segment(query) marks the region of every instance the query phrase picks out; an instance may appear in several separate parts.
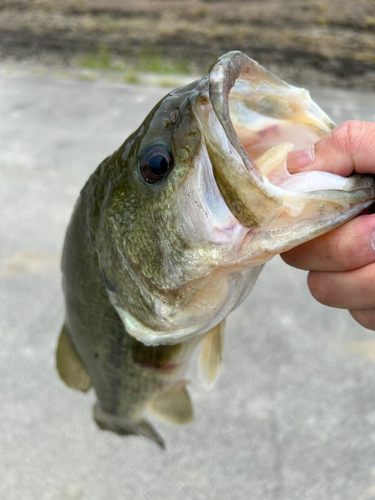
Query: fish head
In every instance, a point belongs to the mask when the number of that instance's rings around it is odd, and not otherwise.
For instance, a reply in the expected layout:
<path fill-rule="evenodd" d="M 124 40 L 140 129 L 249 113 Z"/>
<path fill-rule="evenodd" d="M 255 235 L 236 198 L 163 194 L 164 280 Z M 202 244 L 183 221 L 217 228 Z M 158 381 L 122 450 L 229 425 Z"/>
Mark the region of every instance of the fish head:
<path fill-rule="evenodd" d="M 97 228 L 95 240 L 100 266 L 109 297 L 129 333 L 146 344 L 172 344 L 203 334 L 216 325 L 247 296 L 255 281 L 263 263 L 279 253 L 330 230 L 354 216 L 370 204 L 374 196 L 373 178 L 354 176 L 348 179 L 324 172 L 289 174 L 285 165 L 288 152 L 310 146 L 335 127 L 333 122 L 311 99 L 308 91 L 288 85 L 241 52 L 231 52 L 219 59 L 206 77 L 170 93 L 155 107 L 135 133 L 98 169 L 100 209 L 96 211 Z"/>

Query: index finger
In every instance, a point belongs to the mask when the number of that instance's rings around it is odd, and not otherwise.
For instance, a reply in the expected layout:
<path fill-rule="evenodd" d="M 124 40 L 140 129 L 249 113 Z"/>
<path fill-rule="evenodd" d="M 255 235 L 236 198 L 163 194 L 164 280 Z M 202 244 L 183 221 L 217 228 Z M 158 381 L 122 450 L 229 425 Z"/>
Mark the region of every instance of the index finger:
<path fill-rule="evenodd" d="M 302 171 L 325 171 L 346 177 L 354 173 L 360 173 L 375 174 L 375 123 L 371 122 L 363 122 L 356 120 L 352 120 L 343 123 L 317 142 L 313 147 L 306 150 L 294 151 L 288 155 L 287 164 L 288 171 L 292 174 Z"/>

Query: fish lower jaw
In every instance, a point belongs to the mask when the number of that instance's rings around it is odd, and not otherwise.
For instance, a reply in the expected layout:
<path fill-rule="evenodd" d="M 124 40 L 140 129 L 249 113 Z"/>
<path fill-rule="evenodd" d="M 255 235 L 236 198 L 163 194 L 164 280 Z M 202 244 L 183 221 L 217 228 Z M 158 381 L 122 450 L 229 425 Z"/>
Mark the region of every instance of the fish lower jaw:
<path fill-rule="evenodd" d="M 345 213 L 352 207 L 366 203 L 370 204 L 374 198 L 374 187 L 368 187 L 364 188 L 353 186 L 353 190 L 349 191 L 345 190 L 347 179 L 341 177 L 341 187 L 338 187 L 335 179 L 333 190 L 328 183 L 326 188 L 310 191 L 291 191 L 278 187 L 281 192 L 282 204 L 276 217 L 270 223 L 265 226 L 268 229 L 275 229 L 292 225 L 302 221 L 308 221 L 320 216 L 323 213 L 331 213 L 333 217 L 338 213 Z M 362 180 L 358 178 L 359 182 Z"/>
<path fill-rule="evenodd" d="M 280 201 L 279 209 L 270 221 L 248 232 L 242 241 L 240 262 L 244 265 L 256 265 L 264 263 L 276 255 L 302 244 L 335 228 L 354 217 L 373 203 L 375 196 L 375 183 L 373 177 L 356 175 L 346 178 L 323 171 L 302 172 L 290 175 L 286 167 L 286 157 L 288 149 L 281 145 L 273 148 L 273 152 L 277 157 L 278 149 L 283 151 L 283 157 L 274 162 L 271 168 L 260 159 L 256 160 L 260 167 L 262 187 L 267 193 Z M 272 151 L 265 154 L 272 158 Z"/>
<path fill-rule="evenodd" d="M 280 200 L 280 206 L 276 215 L 262 228 L 275 229 L 290 226 L 302 220 L 309 220 L 324 212 L 345 212 L 351 207 L 374 199 L 374 180 L 369 176 L 354 176 L 347 178 L 324 171 L 299 172 L 292 175 L 287 171 L 287 154 L 293 149 L 293 144 L 286 143 L 273 147 L 256 160 L 256 164 L 263 176 L 261 180 L 263 189 L 270 195 Z"/>

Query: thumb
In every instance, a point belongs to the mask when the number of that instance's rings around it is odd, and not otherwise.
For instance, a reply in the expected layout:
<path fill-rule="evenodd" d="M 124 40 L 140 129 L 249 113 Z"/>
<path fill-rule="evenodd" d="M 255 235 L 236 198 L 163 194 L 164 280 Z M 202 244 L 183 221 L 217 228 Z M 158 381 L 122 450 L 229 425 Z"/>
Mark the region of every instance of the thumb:
<path fill-rule="evenodd" d="M 360 173 L 375 174 L 375 123 L 352 120 L 343 123 L 317 142 L 313 147 L 302 150 L 294 151 L 288 155 L 287 164 L 288 171 L 292 174 L 302 171 L 326 171 L 346 177 L 350 176 L 353 172 Z"/>

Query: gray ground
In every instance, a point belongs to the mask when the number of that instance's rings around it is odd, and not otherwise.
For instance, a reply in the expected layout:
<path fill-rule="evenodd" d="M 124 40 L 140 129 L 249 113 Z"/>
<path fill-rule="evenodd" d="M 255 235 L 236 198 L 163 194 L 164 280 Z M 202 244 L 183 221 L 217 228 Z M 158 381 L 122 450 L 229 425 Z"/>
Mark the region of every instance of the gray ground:
<path fill-rule="evenodd" d="M 0 66 L 0 212 L 1 306 L 0 327 L 0 499 L 5 500 L 194 499 L 308 500 L 368 500 L 375 497 L 375 335 L 357 326 L 346 311 L 330 310 L 314 302 L 305 285 L 305 274 L 289 268 L 278 258 L 268 264 L 249 299 L 228 319 L 225 360 L 220 379 L 209 393 L 197 382 L 193 366 L 190 389 L 197 414 L 193 425 L 177 428 L 154 420 L 169 448 L 164 453 L 153 443 L 139 437 L 122 438 L 99 430 L 90 416 L 95 394 L 84 395 L 68 389 L 58 378 L 54 365 L 54 351 L 64 314 L 58 262 L 65 230 L 75 201 L 84 182 L 95 167 L 133 131 L 166 89 L 31 76 L 18 71 L 9 74 Z M 375 121 L 375 95 L 318 88 L 311 93 L 337 123 L 351 117 Z"/>

